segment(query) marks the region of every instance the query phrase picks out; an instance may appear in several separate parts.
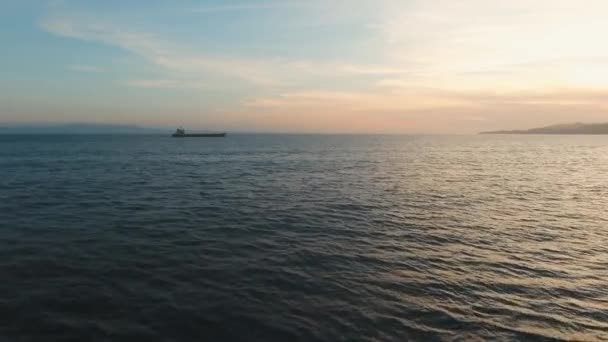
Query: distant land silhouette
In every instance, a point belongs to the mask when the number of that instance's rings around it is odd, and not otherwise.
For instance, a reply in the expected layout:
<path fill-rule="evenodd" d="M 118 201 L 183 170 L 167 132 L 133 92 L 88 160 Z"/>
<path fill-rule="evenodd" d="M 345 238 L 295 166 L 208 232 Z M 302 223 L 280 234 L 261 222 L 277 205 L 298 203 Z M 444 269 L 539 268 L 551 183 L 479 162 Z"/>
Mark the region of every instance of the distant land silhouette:
<path fill-rule="evenodd" d="M 0 124 L 0 134 L 140 134 L 163 133 L 167 132 L 167 129 L 142 127 L 135 125 L 107 124 L 73 123 L 68 124 Z"/>
<path fill-rule="evenodd" d="M 508 130 L 494 131 L 482 132 L 479 134 L 598 134 L 596 135 L 604 134 L 608 134 L 608 123 L 572 123 L 570 124 L 562 124 L 554 125 L 538 128 L 534 128 L 526 130 Z"/>

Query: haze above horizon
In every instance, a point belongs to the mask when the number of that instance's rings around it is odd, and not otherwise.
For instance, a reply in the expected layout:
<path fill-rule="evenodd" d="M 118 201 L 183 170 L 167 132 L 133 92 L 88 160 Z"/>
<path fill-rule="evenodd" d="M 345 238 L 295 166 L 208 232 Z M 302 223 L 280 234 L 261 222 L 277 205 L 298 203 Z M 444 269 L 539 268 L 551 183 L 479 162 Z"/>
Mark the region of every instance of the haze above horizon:
<path fill-rule="evenodd" d="M 567 122 L 606 122 L 608 103 L 608 47 L 600 41 L 602 32 L 608 32 L 606 1 L 493 1 L 471 0 L 448 2 L 438 0 L 386 1 L 219 1 L 76 1 L 68 0 L 0 2 L 0 18 L 5 26 L 0 35 L 4 43 L 0 59 L 0 123 L 63 123 L 74 122 L 160 126 L 229 131 L 372 133 L 474 133 L 480 131 L 529 128 Z"/>

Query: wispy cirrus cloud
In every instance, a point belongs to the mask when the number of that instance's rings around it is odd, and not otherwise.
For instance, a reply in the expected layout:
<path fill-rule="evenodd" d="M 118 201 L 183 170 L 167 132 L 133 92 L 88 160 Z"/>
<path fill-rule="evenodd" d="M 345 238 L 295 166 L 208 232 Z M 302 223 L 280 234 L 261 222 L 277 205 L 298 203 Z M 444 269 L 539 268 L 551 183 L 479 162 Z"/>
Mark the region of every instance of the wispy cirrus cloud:
<path fill-rule="evenodd" d="M 347 62 L 312 61 L 277 58 L 256 59 L 227 56 L 211 56 L 203 51 L 197 52 L 175 43 L 161 39 L 152 34 L 132 31 L 120 28 L 115 25 L 63 17 L 53 17 L 41 22 L 40 26 L 48 32 L 60 36 L 89 41 L 93 41 L 121 48 L 146 59 L 151 63 L 175 75 L 175 79 L 155 83 L 159 87 L 163 84 L 176 88 L 182 75 L 187 75 L 189 79 L 198 76 L 203 80 L 210 73 L 222 75 L 260 86 L 274 86 L 295 85 L 299 82 L 316 81 L 333 77 L 344 77 L 404 75 L 412 71 L 407 69 L 388 66 Z M 191 88 L 192 83 L 188 81 L 182 88 Z M 144 85 L 135 80 L 133 84 Z"/>
<path fill-rule="evenodd" d="M 94 41 L 122 48 L 133 53 L 166 70 L 179 73 L 194 73 L 214 72 L 234 77 L 257 84 L 270 84 L 274 81 L 267 75 L 252 61 L 210 57 L 202 54 L 190 55 L 178 52 L 179 48 L 170 42 L 164 41 L 151 34 L 130 31 L 118 28 L 113 25 L 98 23 L 82 22 L 69 18 L 51 18 L 42 22 L 40 27 L 53 34 L 88 41 Z M 172 87 L 176 86 L 178 80 L 164 83 Z"/>

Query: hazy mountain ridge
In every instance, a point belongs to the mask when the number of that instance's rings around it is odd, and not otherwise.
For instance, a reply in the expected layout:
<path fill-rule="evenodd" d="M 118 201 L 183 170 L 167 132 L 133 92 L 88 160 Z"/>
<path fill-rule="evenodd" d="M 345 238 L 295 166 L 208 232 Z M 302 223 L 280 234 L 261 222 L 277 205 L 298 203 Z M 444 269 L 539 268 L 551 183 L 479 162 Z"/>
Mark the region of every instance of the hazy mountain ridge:
<path fill-rule="evenodd" d="M 78 123 L 71 123 L 67 124 L 10 124 L 0 125 L 0 134 L 143 134 L 167 132 L 168 130 L 160 128 L 155 128 L 143 127 L 135 125 L 113 124 L 100 124 Z"/>
<path fill-rule="evenodd" d="M 526 130 L 506 130 L 482 132 L 479 134 L 608 134 L 608 123 L 579 123 L 564 124 L 560 124 L 537 128 L 534 128 Z"/>

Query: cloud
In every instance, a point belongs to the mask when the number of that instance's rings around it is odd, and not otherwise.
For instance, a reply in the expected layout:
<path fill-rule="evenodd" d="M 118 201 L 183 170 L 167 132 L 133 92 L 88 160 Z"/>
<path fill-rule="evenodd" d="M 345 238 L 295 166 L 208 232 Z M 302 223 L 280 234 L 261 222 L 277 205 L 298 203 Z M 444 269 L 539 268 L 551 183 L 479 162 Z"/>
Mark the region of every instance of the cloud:
<path fill-rule="evenodd" d="M 247 2 L 200 7 L 192 11 L 203 13 L 244 12 L 312 8 L 311 21 L 318 19 L 313 15 L 326 16 L 320 21 L 331 23 L 321 31 L 338 38 L 320 43 L 302 41 L 311 48 L 316 59 L 299 58 L 298 51 L 289 49 L 305 36 L 297 24 L 282 33 L 294 39 L 284 50 L 294 57 L 260 56 L 249 50 L 255 43 L 231 51 L 248 51 L 240 54 L 222 53 L 222 49 L 191 42 L 176 43 L 161 36 L 115 23 L 116 19 L 86 18 L 75 13 L 53 16 L 40 24 L 45 30 L 59 36 L 101 43 L 121 48 L 139 56 L 157 67 L 163 76 L 141 77 L 121 83 L 131 87 L 186 89 L 239 87 L 239 96 L 244 96 L 240 114 L 267 112 L 274 119 L 289 123 L 281 115 L 296 115 L 304 126 L 305 116 L 336 126 L 340 120 L 324 120 L 320 116 L 352 117 L 362 121 L 362 115 L 385 117 L 374 126 L 415 124 L 429 128 L 434 120 L 442 119 L 449 123 L 464 122 L 477 124 L 500 123 L 507 129 L 509 112 L 518 123 L 553 123 L 553 118 L 574 117 L 583 110 L 590 119 L 608 109 L 608 47 L 597 40 L 598 34 L 608 31 L 608 22 L 604 18 L 608 5 L 605 1 L 589 0 L 584 6 L 568 0 L 540 1 L 516 0 L 505 2 L 474 0 L 451 2 L 437 0 L 387 1 L 369 2 L 379 13 L 368 15 L 355 8 L 355 15 L 339 5 L 321 7 L 322 2 Z M 326 57 L 323 44 L 338 40 L 349 51 L 334 59 Z M 262 13 L 248 13 L 250 20 L 262 20 Z M 362 22 L 369 26 L 355 27 L 349 24 Z M 421 117 L 428 114 L 433 120 Z"/>
<path fill-rule="evenodd" d="M 89 41 L 95 41 L 120 47 L 133 52 L 144 55 L 149 54 L 160 54 L 164 52 L 162 44 L 153 36 L 148 34 L 136 33 L 128 32 L 109 25 L 88 22 L 82 23 L 64 18 L 52 18 L 41 22 L 41 27 L 48 32 L 61 36 Z"/>
<path fill-rule="evenodd" d="M 279 1 L 275 2 L 258 2 L 234 4 L 215 5 L 199 7 L 193 9 L 194 12 L 207 13 L 227 12 L 244 11 L 266 10 L 289 9 L 307 7 L 312 7 L 311 2 L 298 1 Z"/>
<path fill-rule="evenodd" d="M 608 87 L 608 47 L 597 40 L 598 33 L 608 31 L 608 24 L 603 15 L 608 9 L 608 3 L 600 0 L 586 0 L 584 6 L 570 0 L 540 1 L 515 0 L 507 2 L 476 0 L 453 2 L 437 0 L 414 0 L 407 3 L 395 0 L 386 6 L 383 19 L 374 26 L 383 43 L 387 64 L 395 68 L 412 67 L 414 73 L 402 76 L 394 75 L 376 81 L 375 85 L 386 88 L 409 87 L 431 87 L 449 90 L 514 92 L 519 91 L 536 92 L 567 88 L 585 88 L 604 89 Z"/>
<path fill-rule="evenodd" d="M 69 69 L 74 71 L 90 73 L 101 73 L 106 71 L 102 68 L 97 66 L 87 65 L 73 65 L 69 66 Z"/>
<path fill-rule="evenodd" d="M 378 91 L 319 91 L 315 90 L 283 93 L 277 96 L 255 98 L 244 101 L 246 106 L 271 109 L 287 112 L 294 110 L 308 110 L 312 111 L 319 110 L 337 110 L 353 112 L 367 111 L 372 112 L 392 112 L 438 108 L 470 107 L 476 104 L 463 96 L 444 92 L 440 90 L 411 88 L 407 90 L 402 89 L 394 92 Z"/>
<path fill-rule="evenodd" d="M 590 89 L 570 89 L 548 90 L 544 92 L 506 92 L 502 93 L 489 91 L 452 91 L 428 88 L 400 88 L 391 90 L 347 92 L 341 91 L 304 91 L 283 93 L 277 96 L 253 98 L 244 101 L 244 106 L 277 112 L 290 113 L 301 111 L 308 112 L 345 112 L 356 113 L 360 112 L 377 113 L 422 113 L 426 111 L 443 111 L 448 116 L 452 113 L 469 113 L 465 116 L 469 118 L 474 117 L 476 121 L 485 121 L 485 112 L 496 111 L 495 107 L 518 109 L 525 108 L 529 110 L 534 107 L 543 108 L 567 108 L 574 109 L 579 108 L 594 109 L 590 114 L 601 115 L 608 109 L 608 90 L 601 91 Z"/>
<path fill-rule="evenodd" d="M 313 131 L 343 132 L 428 133 L 474 133 L 485 130 L 526 128 L 561 122 L 583 121 L 592 122 L 605 121 L 605 114 L 608 109 L 608 91 L 600 91 L 589 89 L 566 89 L 535 93 L 523 92 L 504 93 L 460 91 L 449 91 L 438 89 L 405 89 L 402 88 L 375 92 L 307 91 L 285 93 L 276 96 L 252 98 L 244 102 L 244 106 L 250 108 L 253 113 L 261 113 L 259 119 L 268 125 L 301 126 Z"/>
<path fill-rule="evenodd" d="M 190 56 L 179 52 L 179 48 L 150 34 L 132 32 L 120 29 L 112 25 L 106 25 L 98 23 L 84 23 L 64 18 L 52 18 L 41 23 L 41 27 L 47 31 L 56 35 L 89 41 L 95 41 L 122 48 L 142 57 L 153 63 L 170 71 L 186 73 L 199 72 L 214 72 L 238 78 L 257 84 L 268 84 L 273 82 L 260 72 L 258 67 L 249 61 L 239 60 L 228 60 L 224 58 L 215 58 L 203 55 Z"/>
<path fill-rule="evenodd" d="M 377 25 L 378 31 L 383 37 L 390 54 L 395 62 L 421 62 L 431 69 L 444 71 L 483 68 L 490 66 L 521 63 L 569 57 L 608 56 L 608 48 L 593 39 L 600 32 L 605 32 L 608 26 L 603 14 L 608 10 L 608 3 L 600 0 L 587 0 L 584 6 L 570 0 L 540 1 L 514 0 L 507 2 L 476 0 L 449 2 L 438 0 L 414 0 L 405 5 L 388 6 L 383 21 Z"/>
<path fill-rule="evenodd" d="M 520 104 L 587 105 L 608 106 L 608 90 L 584 89 L 561 89 L 531 92 L 523 91 L 510 92 L 476 91 L 452 91 L 429 88 L 400 88 L 393 91 L 360 91 L 356 92 L 336 91 L 304 91 L 283 93 L 277 96 L 252 99 L 245 102 L 247 105 L 265 107 L 285 107 L 345 106 L 355 109 L 383 110 L 390 109 L 421 109 L 427 107 L 438 108 L 443 106 L 454 107 L 470 107 L 482 104 L 509 103 Z"/>
<path fill-rule="evenodd" d="M 136 88 L 144 88 L 159 89 L 163 88 L 174 89 L 197 89 L 206 88 L 210 86 L 202 83 L 198 81 L 180 80 L 174 79 L 141 79 L 139 80 L 130 80 L 125 83 L 129 86 Z"/>
<path fill-rule="evenodd" d="M 53 17 L 42 22 L 41 27 L 48 32 L 60 36 L 89 41 L 94 41 L 122 48 L 144 58 L 150 62 L 176 75 L 199 75 L 202 79 L 211 73 L 234 78 L 257 85 L 264 86 L 296 85 L 300 82 L 313 81 L 335 77 L 346 77 L 400 75 L 406 74 L 412 71 L 405 68 L 395 68 L 390 66 L 341 62 L 290 60 L 279 58 L 251 59 L 222 56 L 211 56 L 203 52 L 187 52 L 185 47 L 161 39 L 152 34 L 126 30 L 113 25 L 62 17 Z"/>

